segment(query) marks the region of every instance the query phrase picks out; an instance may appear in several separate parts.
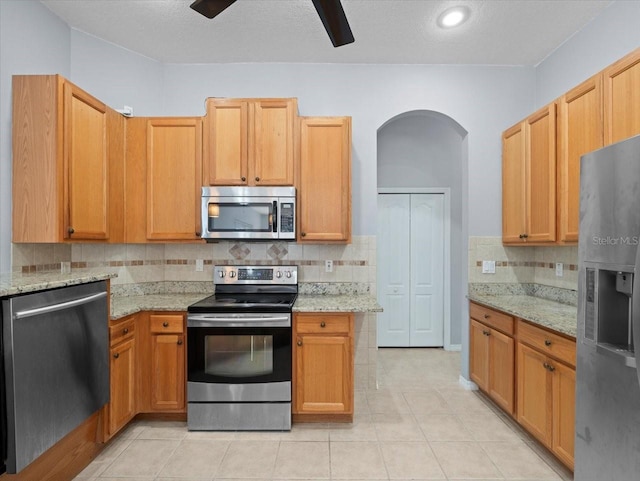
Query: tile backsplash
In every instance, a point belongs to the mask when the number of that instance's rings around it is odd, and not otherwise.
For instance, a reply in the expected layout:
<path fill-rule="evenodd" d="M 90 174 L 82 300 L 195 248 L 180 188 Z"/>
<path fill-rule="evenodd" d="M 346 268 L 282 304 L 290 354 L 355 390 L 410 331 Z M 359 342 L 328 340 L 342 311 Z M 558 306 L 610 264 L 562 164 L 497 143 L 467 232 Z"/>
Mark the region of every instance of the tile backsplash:
<path fill-rule="evenodd" d="M 228 264 L 281 265 L 294 264 L 299 266 L 299 282 L 343 282 L 369 284 L 371 294 L 375 293 L 376 273 L 376 236 L 354 236 L 350 245 L 312 245 L 283 242 L 248 243 L 232 241 L 206 244 L 12 244 L 12 269 L 16 272 L 35 272 L 47 270 L 60 269 L 64 263 L 70 263 L 71 269 L 84 268 L 102 268 L 113 269 L 118 275 L 112 284 L 127 284 L 147 282 L 178 281 L 212 281 L 213 265 Z M 325 260 L 332 260 L 333 272 L 325 272 Z M 204 271 L 196 271 L 197 259 L 203 260 Z"/>
<path fill-rule="evenodd" d="M 502 237 L 469 237 L 469 283 L 510 283 L 537 284 L 576 290 L 578 278 L 578 246 L 539 246 L 535 247 L 525 246 L 511 247 L 502 245 Z M 495 274 L 482 274 L 482 260 L 489 260 L 496 261 Z M 563 263 L 563 277 L 556 276 L 556 263 Z"/>

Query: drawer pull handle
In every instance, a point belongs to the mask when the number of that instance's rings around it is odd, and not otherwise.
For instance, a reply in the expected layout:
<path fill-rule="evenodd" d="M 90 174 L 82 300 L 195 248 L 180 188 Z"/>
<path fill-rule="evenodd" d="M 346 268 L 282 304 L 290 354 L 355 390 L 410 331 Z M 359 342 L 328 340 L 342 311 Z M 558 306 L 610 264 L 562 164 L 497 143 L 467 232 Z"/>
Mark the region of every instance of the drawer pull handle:
<path fill-rule="evenodd" d="M 119 358 L 120 354 L 116 352 L 113 356 L 116 360 L 117 359 Z"/>
<path fill-rule="evenodd" d="M 164 323 L 163 321 L 163 327 L 168 327 L 169 325 L 169 323 L 165 321 Z"/>
<path fill-rule="evenodd" d="M 123 331 L 124 334 L 128 334 L 129 330 L 128 328 L 124 328 Z"/>
<path fill-rule="evenodd" d="M 552 342 L 551 341 L 547 339 L 547 340 L 544 341 L 545 346 L 551 346 Z"/>
<path fill-rule="evenodd" d="M 326 327 L 326 324 L 323 320 L 320 324 L 321 329 L 322 328 Z"/>
<path fill-rule="evenodd" d="M 178 345 L 182 345 L 183 344 L 183 340 L 181 339 L 180 338 L 177 342 Z"/>
<path fill-rule="evenodd" d="M 303 342 L 302 344 L 302 340 L 298 340 L 297 342 L 297 346 L 302 346 Z"/>

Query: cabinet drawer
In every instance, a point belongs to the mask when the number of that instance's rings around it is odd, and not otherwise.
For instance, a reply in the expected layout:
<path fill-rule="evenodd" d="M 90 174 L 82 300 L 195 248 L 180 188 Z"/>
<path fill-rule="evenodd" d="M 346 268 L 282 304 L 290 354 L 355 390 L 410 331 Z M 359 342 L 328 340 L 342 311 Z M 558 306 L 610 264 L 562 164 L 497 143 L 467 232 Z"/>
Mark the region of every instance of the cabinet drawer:
<path fill-rule="evenodd" d="M 123 319 L 111 322 L 109 328 L 110 346 L 113 346 L 125 340 L 129 339 L 133 337 L 135 333 L 135 317 L 127 317 Z"/>
<path fill-rule="evenodd" d="M 310 316 L 298 315 L 296 318 L 296 333 L 302 334 L 305 333 L 315 333 L 322 334 L 326 333 L 337 334 L 343 334 L 348 335 L 350 332 L 350 315 L 338 314 L 332 315 L 316 315 Z"/>
<path fill-rule="evenodd" d="M 182 333 L 184 329 L 183 315 L 150 315 L 150 333 Z"/>
<path fill-rule="evenodd" d="M 506 334 L 513 336 L 514 332 L 514 318 L 511 316 L 484 306 L 479 305 L 471 302 L 469 307 L 470 311 L 470 317 L 482 323 L 501 331 Z"/>
<path fill-rule="evenodd" d="M 574 367 L 576 360 L 576 342 L 568 339 L 556 334 L 523 321 L 519 321 L 518 326 L 518 340 L 556 359 L 567 363 Z"/>

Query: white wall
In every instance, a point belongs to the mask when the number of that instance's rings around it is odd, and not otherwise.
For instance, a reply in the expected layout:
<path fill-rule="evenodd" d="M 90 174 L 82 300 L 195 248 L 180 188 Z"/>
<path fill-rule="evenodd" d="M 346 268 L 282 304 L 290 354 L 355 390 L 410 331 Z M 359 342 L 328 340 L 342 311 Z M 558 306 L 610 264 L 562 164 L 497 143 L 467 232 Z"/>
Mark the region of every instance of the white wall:
<path fill-rule="evenodd" d="M 48 74 L 59 73 L 68 77 L 70 69 L 70 30 L 67 25 L 37 1 L 24 0 L 20 1 L 0 1 L 0 272 L 10 271 L 11 235 L 11 112 L 12 100 L 11 77 L 15 74 Z"/>
<path fill-rule="evenodd" d="M 640 0 L 624 0 L 615 2 L 584 28 L 578 32 L 536 67 L 536 108 L 540 108 L 633 50 L 640 47 Z"/>

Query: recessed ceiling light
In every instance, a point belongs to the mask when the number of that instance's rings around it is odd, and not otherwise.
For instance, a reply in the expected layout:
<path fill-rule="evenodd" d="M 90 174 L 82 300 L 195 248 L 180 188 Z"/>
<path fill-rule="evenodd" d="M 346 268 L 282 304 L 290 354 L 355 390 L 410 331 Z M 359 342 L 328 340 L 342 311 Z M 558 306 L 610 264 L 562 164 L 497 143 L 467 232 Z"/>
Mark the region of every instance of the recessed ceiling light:
<path fill-rule="evenodd" d="M 468 8 L 464 6 L 456 7 L 447 10 L 440 15 L 437 21 L 438 25 L 443 28 L 451 28 L 457 26 L 461 24 L 468 19 L 470 13 Z"/>

